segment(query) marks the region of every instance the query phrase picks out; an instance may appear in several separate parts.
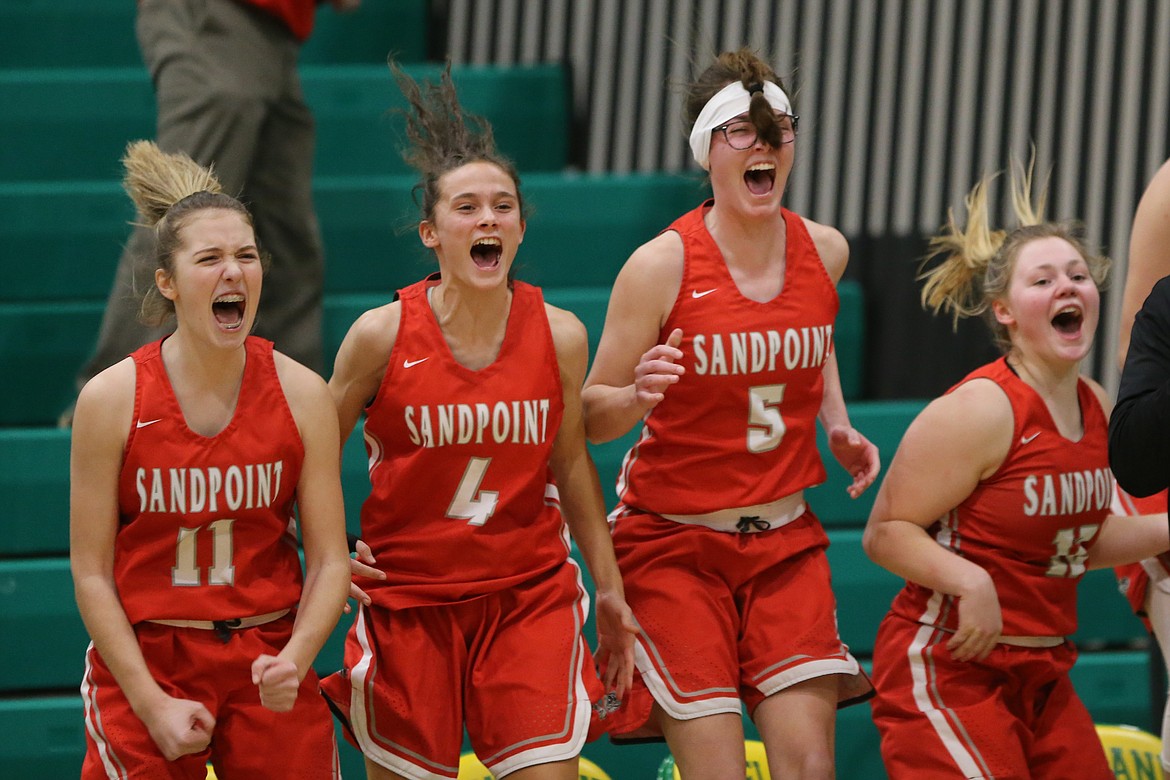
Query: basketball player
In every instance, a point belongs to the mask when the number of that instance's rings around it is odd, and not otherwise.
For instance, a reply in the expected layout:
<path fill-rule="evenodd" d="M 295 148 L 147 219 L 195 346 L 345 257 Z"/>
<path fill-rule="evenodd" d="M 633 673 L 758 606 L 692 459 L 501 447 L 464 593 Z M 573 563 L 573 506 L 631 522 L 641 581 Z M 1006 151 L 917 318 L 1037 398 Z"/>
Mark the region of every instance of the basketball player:
<path fill-rule="evenodd" d="M 1004 231 L 991 228 L 985 179 L 968 195 L 966 225 L 951 223 L 931 244 L 943 260 L 925 274 L 924 304 L 960 317 L 986 313 L 1004 357 L 976 370 L 925 409 L 906 431 L 876 499 L 862 542 L 871 559 L 908 581 L 879 628 L 874 654 L 874 719 L 881 735 L 883 760 L 890 778 L 1069 778 L 1106 780 L 1113 777 L 1090 716 L 1068 679 L 1077 652 L 1068 637 L 1076 630 L 1076 586 L 1086 570 L 1138 560 L 1170 547 L 1165 515 L 1117 518 L 1113 513 L 1114 485 L 1107 458 L 1108 399 L 1100 385 L 1079 375 L 1079 365 L 1091 348 L 1099 318 L 1099 285 L 1107 274 L 1108 260 L 1089 251 L 1070 226 L 1043 221 L 1043 198 L 1034 206 L 1030 173 L 1012 177 L 1012 200 L 1020 227 Z"/>
<path fill-rule="evenodd" d="M 249 334 L 262 290 L 262 257 L 246 207 L 223 192 L 214 176 L 183 155 L 164 154 L 151 142 L 138 142 L 127 149 L 125 183 L 143 222 L 153 228 L 157 271 L 143 310 L 150 317 L 175 316 L 175 333 L 143 347 L 90 380 L 80 394 L 71 438 L 71 561 L 78 607 L 91 637 L 82 689 L 88 738 L 83 778 L 173 777 L 203 780 L 209 759 L 220 777 L 279 778 L 335 778 L 339 767 L 329 712 L 320 699 L 311 663 L 341 614 L 349 583 L 336 420 L 323 379 Z M 304 544 L 305 576 L 298 557 L 294 506 Z"/>
<path fill-rule="evenodd" d="M 609 659 L 608 691 L 619 696 L 630 683 L 634 626 L 614 558 L 595 469 L 585 447 L 579 395 L 587 360 L 586 333 L 574 315 L 544 303 L 539 289 L 512 278 L 512 265 L 526 228 L 518 175 L 496 151 L 488 124 L 462 112 L 448 72 L 424 90 L 396 67 L 394 72 L 409 103 L 406 159 L 419 173 L 423 216 L 418 235 L 438 260 L 439 273 L 400 291 L 396 301 L 361 315 L 341 345 L 330 384 L 345 437 L 365 412 L 364 434 L 370 458 L 371 494 L 362 509 L 362 536 L 386 578 L 359 580 L 371 603 L 361 608 L 347 638 L 344 672 L 326 679 L 325 689 L 365 755 L 369 778 L 457 777 L 464 727 L 478 756 L 496 777 L 574 780 L 594 707 L 604 716 L 611 705 L 581 634 L 589 603 L 579 570 L 569 556 L 570 531 L 595 581 L 600 656 Z"/>
<path fill-rule="evenodd" d="M 612 516 L 614 543 L 629 599 L 640 626 L 637 650 L 639 679 L 610 732 L 615 740 L 665 736 L 683 777 L 742 778 L 745 770 L 742 706 L 759 727 L 773 777 L 826 778 L 833 776 L 835 713 L 839 702 L 867 694 L 870 685 L 838 635 L 823 529 L 802 493 L 827 477 L 815 444 L 818 417 L 836 457 L 854 478 L 848 492 L 855 498 L 871 484 L 879 469 L 878 450 L 850 425 L 840 386 L 832 334 L 839 303 L 835 287 L 847 264 L 848 246 L 839 231 L 792 213 L 780 206 L 794 158 L 797 118 L 777 76 L 756 52 L 723 52 L 689 87 L 686 103 L 692 153 L 709 175 L 714 196 L 631 254 L 616 280 L 598 353 L 584 390 L 587 433 L 593 441 L 610 441 L 641 423 L 640 439 L 627 456 L 618 483 L 620 503 Z"/>

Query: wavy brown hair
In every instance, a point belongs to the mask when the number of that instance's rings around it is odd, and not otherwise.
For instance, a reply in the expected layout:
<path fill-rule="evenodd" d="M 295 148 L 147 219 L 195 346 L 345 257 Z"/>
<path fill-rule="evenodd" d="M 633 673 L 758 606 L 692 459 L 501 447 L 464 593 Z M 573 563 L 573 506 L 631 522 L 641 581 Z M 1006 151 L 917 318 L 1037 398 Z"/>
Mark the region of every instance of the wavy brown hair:
<path fill-rule="evenodd" d="M 451 75 L 451 65 L 448 61 L 437 83 L 429 82 L 419 83 L 406 73 L 397 62 L 390 60 L 389 66 L 410 108 L 401 112 L 405 119 L 405 133 L 409 144 L 402 152 L 403 159 L 421 175 L 413 190 L 424 220 L 431 220 L 440 195 L 439 182 L 443 175 L 472 162 L 486 162 L 496 165 L 514 181 L 522 216 L 527 216 L 520 188 L 520 178 L 514 164 L 497 150 L 491 126 L 485 118 L 467 112 L 461 107 Z"/>

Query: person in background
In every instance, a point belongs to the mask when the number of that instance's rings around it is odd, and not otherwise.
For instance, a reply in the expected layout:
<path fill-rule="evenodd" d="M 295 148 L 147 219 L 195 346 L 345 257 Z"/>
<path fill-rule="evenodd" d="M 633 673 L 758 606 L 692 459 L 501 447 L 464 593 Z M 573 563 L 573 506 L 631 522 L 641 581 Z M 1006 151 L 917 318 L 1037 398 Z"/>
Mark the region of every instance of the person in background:
<path fill-rule="evenodd" d="M 311 33 L 319 0 L 137 0 L 136 34 L 153 85 L 157 107 L 156 143 L 166 152 L 183 152 L 204 167 L 212 167 L 225 190 L 248 205 L 259 237 L 274 259 L 266 281 L 268 293 L 257 318 L 256 333 L 275 342 L 281 351 L 317 372 L 324 371 L 322 339 L 323 250 L 310 190 L 316 138 L 313 118 L 303 96 L 296 64 L 302 43 Z M 140 346 L 167 334 L 166 326 L 147 326 L 134 317 L 143 292 L 154 285 L 150 231 L 139 227 L 132 232 L 118 263 L 93 352 L 78 372 L 78 387 Z M 357 7 L 361 0 L 330 0 L 336 10 L 347 11 Z M 72 407 L 62 413 L 59 423 L 65 427 L 72 421 Z"/>
<path fill-rule="evenodd" d="M 1170 418 L 1170 337 L 1170 291 L 1165 280 L 1170 274 L 1170 161 L 1166 161 L 1154 175 L 1141 198 L 1133 221 L 1129 249 L 1129 259 L 1119 327 L 1119 363 L 1123 369 L 1117 404 L 1110 422 L 1110 463 L 1121 487 L 1130 494 L 1131 513 L 1165 511 L 1170 474 L 1167 467 L 1165 438 Z M 1116 569 L 1121 588 L 1132 607 L 1158 641 L 1166 665 L 1170 669 L 1170 556 L 1161 555 Z M 1164 777 L 1170 778 L 1170 702 L 1163 711 L 1161 760 Z"/>
<path fill-rule="evenodd" d="M 1086 570 L 1140 560 L 1170 547 L 1166 516 L 1118 517 L 1113 511 L 1115 487 L 1107 456 L 1108 397 L 1098 384 L 1080 375 L 1079 366 L 1093 345 L 1108 260 L 1089 250 L 1071 225 L 1043 221 L 1044 198 L 1033 204 L 1031 170 L 1011 177 L 1012 204 L 1020 226 L 1002 231 L 990 225 L 986 178 L 969 193 L 965 225 L 953 218 L 932 243 L 933 255 L 943 259 L 924 273 L 923 304 L 962 317 L 986 314 L 1004 357 L 977 369 L 922 411 L 905 433 L 878 494 L 863 537 L 863 548 L 875 562 L 907 580 L 880 626 L 875 644 L 873 717 L 881 736 L 882 758 L 890 778 L 1114 778 L 1089 713 L 1074 690 L 1068 673 L 1077 656 L 1070 637 L 1077 628 L 1077 585 Z"/>
<path fill-rule="evenodd" d="M 627 455 L 618 480 L 619 504 L 611 515 L 613 538 L 628 597 L 640 627 L 637 646 L 638 681 L 609 730 L 614 741 L 665 737 L 683 777 L 742 778 L 745 772 L 743 706 L 759 729 L 773 778 L 827 778 L 834 775 L 834 718 L 839 702 L 867 696 L 869 683 L 839 636 L 825 550 L 829 540 L 802 492 L 826 479 L 815 439 L 818 418 L 838 461 L 854 477 L 848 493 L 855 498 L 872 483 L 880 467 L 877 449 L 850 425 L 839 380 L 832 330 L 839 305 L 836 287 L 848 263 L 848 245 L 840 232 L 791 212 L 780 205 L 794 160 L 797 119 L 779 78 L 757 53 L 743 49 L 720 54 L 687 89 L 686 108 L 692 153 L 709 175 L 714 196 L 632 253 L 616 279 L 597 355 L 583 393 L 588 436 L 595 442 L 611 441 L 641 423 L 639 439 Z"/>
<path fill-rule="evenodd" d="M 588 355 L 585 329 L 573 314 L 545 303 L 540 289 L 512 278 L 513 262 L 525 234 L 524 206 L 517 171 L 496 150 L 489 125 L 460 107 L 448 67 L 439 83 L 421 87 L 395 66 L 395 76 L 408 101 L 406 161 L 420 173 L 420 240 L 434 252 L 440 272 L 399 291 L 395 301 L 362 314 L 342 342 L 329 384 L 345 438 L 365 412 L 364 436 L 370 459 L 371 494 L 362 507 L 361 534 L 382 577 L 357 578 L 361 606 L 347 637 L 344 670 L 324 680 L 323 689 L 364 754 L 369 778 L 457 777 L 464 728 L 476 753 L 495 776 L 531 780 L 577 780 L 579 752 L 589 735 L 592 711 L 604 715 L 631 683 L 634 627 L 607 530 L 598 477 L 585 445 L 580 396 Z M 604 689 L 582 634 L 590 600 L 570 551 L 570 532 L 595 583 L 599 657 L 610 661 Z"/>
<path fill-rule="evenodd" d="M 91 639 L 82 686 L 87 742 L 82 778 L 178 777 L 202 780 L 209 760 L 221 777 L 275 778 L 336 778 L 338 762 L 330 714 L 318 694 L 312 662 L 339 619 L 349 586 L 336 419 L 324 380 L 250 333 L 261 295 L 264 256 L 247 209 L 188 156 L 162 153 L 152 142 L 137 142 L 127 150 L 125 185 L 155 243 L 155 282 L 142 307 L 156 321 L 174 316 L 175 333 L 144 346 L 89 381 L 80 393 L 71 433 L 70 554 L 77 604 Z M 304 547 L 304 574 L 296 547 L 298 524 Z"/>

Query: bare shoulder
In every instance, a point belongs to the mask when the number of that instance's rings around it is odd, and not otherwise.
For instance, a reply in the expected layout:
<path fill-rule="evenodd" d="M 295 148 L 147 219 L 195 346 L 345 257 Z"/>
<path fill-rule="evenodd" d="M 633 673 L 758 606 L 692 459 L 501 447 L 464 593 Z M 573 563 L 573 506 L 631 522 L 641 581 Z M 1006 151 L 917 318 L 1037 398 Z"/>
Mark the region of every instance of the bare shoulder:
<path fill-rule="evenodd" d="M 684 252 L 682 238 L 677 232 L 670 230 L 662 233 L 637 248 L 626 261 L 618 275 L 618 284 L 632 285 L 649 289 L 653 288 L 670 287 L 676 292 L 682 281 Z"/>
<path fill-rule="evenodd" d="M 546 302 L 544 305 L 551 332 L 558 351 L 564 346 L 570 346 L 579 342 L 583 344 L 587 339 L 587 332 L 585 326 L 574 313 Z"/>
<path fill-rule="evenodd" d="M 1008 396 L 997 383 L 988 379 L 978 378 L 964 383 L 949 393 L 934 400 L 925 408 L 911 425 L 903 439 L 920 445 L 926 452 L 942 457 L 952 452 L 977 466 L 987 475 L 1002 463 L 1010 447 L 1014 430 L 1014 414 Z"/>
<path fill-rule="evenodd" d="M 567 310 L 545 303 L 545 309 L 559 364 L 564 368 L 567 363 L 579 367 L 581 371 L 588 359 L 588 337 L 586 328 L 575 314 Z"/>
<path fill-rule="evenodd" d="M 831 226 L 822 224 L 802 216 L 801 218 L 809 234 L 828 273 L 835 283 L 839 281 L 843 274 L 849 260 L 849 248 L 847 239 L 839 230 Z"/>
<path fill-rule="evenodd" d="M 352 340 L 355 346 L 365 351 L 370 351 L 378 355 L 383 355 L 387 361 L 396 338 L 401 319 L 402 305 L 400 301 L 396 301 L 368 310 L 358 317 L 347 334 L 346 341 Z"/>
<path fill-rule="evenodd" d="M 273 355 L 276 371 L 283 391 L 295 417 L 301 411 L 313 408 L 315 404 L 330 403 L 326 382 L 320 375 L 281 352 L 274 351 Z"/>
<path fill-rule="evenodd" d="M 1113 402 L 1109 394 L 1097 381 L 1090 377 L 1082 375 L 1080 378 L 1085 381 L 1094 394 L 1100 404 L 1102 409 L 1107 417 L 1111 414 Z"/>
<path fill-rule="evenodd" d="M 91 378 L 82 389 L 77 400 L 73 421 L 74 434 L 81 432 L 96 433 L 103 436 L 114 436 L 124 441 L 133 422 L 136 382 L 136 369 L 132 358 L 127 357 Z"/>

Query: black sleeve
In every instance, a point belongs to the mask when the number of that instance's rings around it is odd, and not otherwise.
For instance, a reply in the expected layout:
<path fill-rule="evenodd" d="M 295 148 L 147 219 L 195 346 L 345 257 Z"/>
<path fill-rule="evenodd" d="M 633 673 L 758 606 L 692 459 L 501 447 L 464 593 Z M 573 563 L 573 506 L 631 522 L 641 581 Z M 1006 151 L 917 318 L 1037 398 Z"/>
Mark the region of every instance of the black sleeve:
<path fill-rule="evenodd" d="M 1156 284 L 1135 318 L 1129 349 L 1122 373 L 1117 403 L 1111 416 L 1109 428 L 1109 455 L 1111 468 L 1121 487 L 1134 496 L 1148 496 L 1170 486 L 1170 277 L 1165 277 Z"/>

